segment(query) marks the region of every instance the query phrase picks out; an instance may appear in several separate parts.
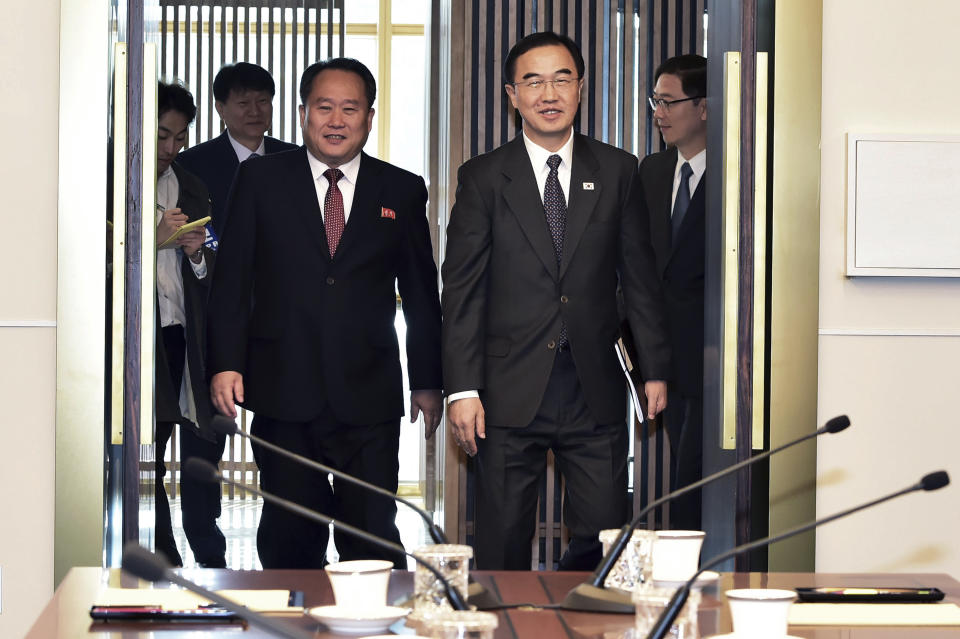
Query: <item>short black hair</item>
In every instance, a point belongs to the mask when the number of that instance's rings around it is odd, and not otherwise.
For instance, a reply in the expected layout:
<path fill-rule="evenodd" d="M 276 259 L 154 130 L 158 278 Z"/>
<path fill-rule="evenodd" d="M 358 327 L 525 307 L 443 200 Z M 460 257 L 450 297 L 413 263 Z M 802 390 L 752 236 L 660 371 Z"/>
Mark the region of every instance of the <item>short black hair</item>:
<path fill-rule="evenodd" d="M 316 62 L 305 69 L 301 77 L 300 86 L 300 93 L 301 103 L 306 105 L 315 78 L 323 71 L 333 69 L 355 73 L 363 80 L 368 109 L 373 107 L 376 96 L 376 81 L 369 69 L 361 62 L 353 58 L 339 57 Z"/>
<path fill-rule="evenodd" d="M 177 111 L 186 117 L 188 124 L 193 122 L 197 111 L 193 96 L 183 85 L 178 82 L 166 83 L 161 80 L 158 84 L 157 104 L 158 112 L 158 118 L 170 111 Z"/>
<path fill-rule="evenodd" d="M 213 84 L 213 93 L 217 102 L 226 102 L 232 92 L 249 90 L 258 91 L 267 91 L 272 98 L 275 94 L 275 84 L 273 78 L 267 70 L 255 64 L 244 62 L 238 62 L 233 64 L 226 65 L 219 70 L 215 77 Z"/>
<path fill-rule="evenodd" d="M 688 97 L 707 97 L 707 61 L 705 57 L 694 54 L 687 54 L 670 58 L 660 64 L 655 73 L 654 82 L 663 74 L 674 75 L 680 79 L 683 92 Z"/>
<path fill-rule="evenodd" d="M 575 61 L 578 78 L 583 78 L 585 70 L 585 66 L 583 57 L 579 47 L 573 40 L 566 36 L 550 31 L 532 33 L 526 36 L 513 45 L 505 60 L 503 72 L 504 82 L 510 84 L 514 83 L 514 77 L 517 59 L 526 52 L 539 47 L 558 45 L 565 47 Z"/>

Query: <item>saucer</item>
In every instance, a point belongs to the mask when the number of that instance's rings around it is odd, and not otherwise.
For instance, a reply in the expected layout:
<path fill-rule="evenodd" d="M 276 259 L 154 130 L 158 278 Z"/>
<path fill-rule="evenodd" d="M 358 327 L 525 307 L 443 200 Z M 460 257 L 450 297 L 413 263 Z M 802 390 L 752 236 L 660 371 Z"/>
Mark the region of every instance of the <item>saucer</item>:
<path fill-rule="evenodd" d="M 411 609 L 387 606 L 365 610 L 347 609 L 334 605 L 328 605 L 311 608 L 306 611 L 309 615 L 322 622 L 334 633 L 357 634 L 366 634 L 382 632 L 394 623 L 409 614 Z"/>
<path fill-rule="evenodd" d="M 720 574 L 714 571 L 705 571 L 697 577 L 697 578 L 691 589 L 698 590 L 713 585 L 718 581 Z M 658 587 L 671 588 L 679 588 L 686 584 L 687 580 L 658 580 L 654 579 L 653 584 Z"/>

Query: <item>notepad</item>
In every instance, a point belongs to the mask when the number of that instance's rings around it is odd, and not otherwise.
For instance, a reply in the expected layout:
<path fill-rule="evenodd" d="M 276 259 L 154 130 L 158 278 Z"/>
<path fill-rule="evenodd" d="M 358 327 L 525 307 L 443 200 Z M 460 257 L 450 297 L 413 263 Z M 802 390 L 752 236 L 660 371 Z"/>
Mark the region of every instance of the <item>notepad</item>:
<path fill-rule="evenodd" d="M 195 594 L 185 590 L 173 589 L 146 589 L 106 588 L 97 593 L 93 606 L 156 606 L 166 610 L 185 610 L 209 604 L 210 602 Z M 290 590 L 219 590 L 219 594 L 254 611 L 263 612 L 295 612 L 304 610 L 301 606 L 289 606 Z"/>
<path fill-rule="evenodd" d="M 197 220 L 196 220 L 183 225 L 169 238 L 157 247 L 161 249 L 174 245 L 179 237 L 186 233 L 196 229 L 201 228 L 211 220 L 211 216 L 206 216 Z"/>
<path fill-rule="evenodd" d="M 960 626 L 960 607 L 952 603 L 903 603 L 889 604 L 867 603 L 862 604 L 846 603 L 795 603 L 790 607 L 789 625 L 810 626 L 824 625 L 839 626 Z"/>

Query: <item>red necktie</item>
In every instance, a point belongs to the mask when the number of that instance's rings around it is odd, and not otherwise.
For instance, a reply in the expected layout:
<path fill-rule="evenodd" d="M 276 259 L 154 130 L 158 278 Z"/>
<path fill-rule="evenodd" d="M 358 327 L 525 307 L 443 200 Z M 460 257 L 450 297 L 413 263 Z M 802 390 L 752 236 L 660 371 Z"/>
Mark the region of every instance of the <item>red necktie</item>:
<path fill-rule="evenodd" d="M 345 226 L 344 204 L 342 194 L 337 185 L 338 180 L 344 175 L 339 169 L 329 169 L 323 173 L 329 184 L 324 201 L 324 223 L 327 237 L 327 241 L 331 258 L 335 254 Z"/>

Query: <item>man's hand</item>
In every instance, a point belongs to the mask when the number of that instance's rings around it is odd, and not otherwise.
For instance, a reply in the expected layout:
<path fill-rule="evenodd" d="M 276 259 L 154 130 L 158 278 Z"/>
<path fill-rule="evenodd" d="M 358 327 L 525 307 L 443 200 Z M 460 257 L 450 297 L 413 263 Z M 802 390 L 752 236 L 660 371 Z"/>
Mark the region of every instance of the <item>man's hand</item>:
<path fill-rule="evenodd" d="M 651 380 L 644 383 L 644 390 L 647 401 L 648 419 L 653 419 L 667 407 L 667 385 L 665 381 Z"/>
<path fill-rule="evenodd" d="M 177 239 L 176 244 L 181 247 L 186 255 L 195 263 L 199 264 L 203 255 L 199 252 L 203 245 L 206 235 L 204 228 L 199 228 L 186 233 Z"/>
<path fill-rule="evenodd" d="M 482 404 L 479 398 L 468 397 L 451 402 L 447 408 L 447 417 L 451 432 L 456 442 L 468 455 L 473 456 L 477 454 L 477 447 L 475 437 L 485 439 L 485 416 Z"/>
<path fill-rule="evenodd" d="M 424 433 L 425 439 L 429 439 L 435 432 L 441 420 L 443 408 L 443 403 L 442 392 L 439 390 L 419 390 L 411 392 L 410 419 L 411 423 L 415 423 L 422 411 L 424 419 Z"/>
<path fill-rule="evenodd" d="M 188 221 L 186 214 L 182 213 L 181 208 L 172 208 L 164 211 L 157 226 L 156 235 L 156 240 L 157 246 L 161 245 L 174 235 L 176 231 Z"/>
<path fill-rule="evenodd" d="M 237 415 L 235 404 L 243 402 L 244 398 L 243 381 L 242 375 L 235 371 L 224 371 L 214 375 L 211 381 L 210 389 L 211 399 L 214 406 L 221 414 L 235 419 Z"/>

